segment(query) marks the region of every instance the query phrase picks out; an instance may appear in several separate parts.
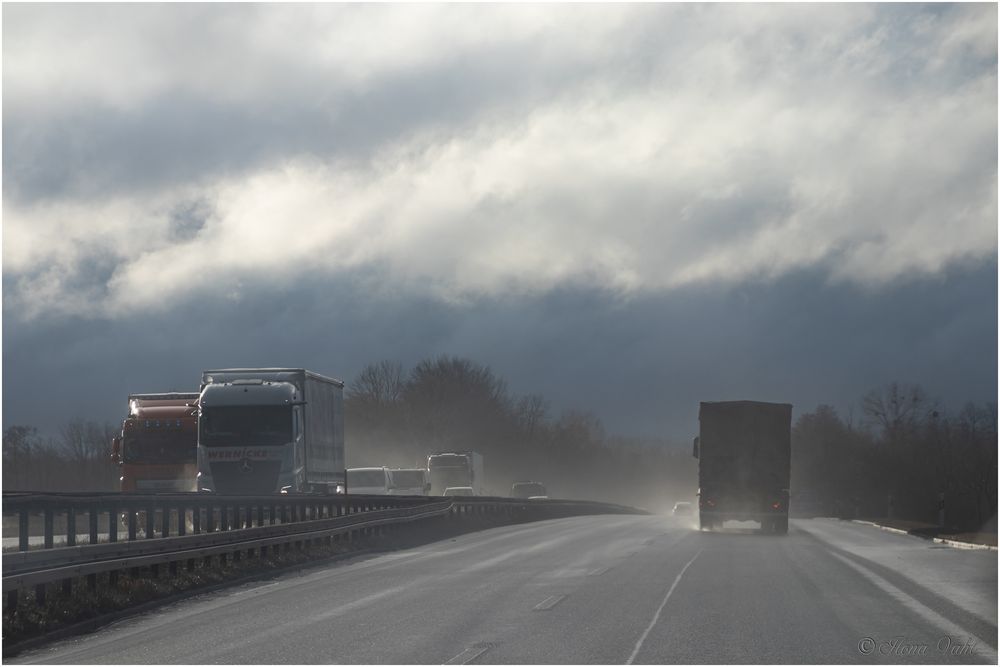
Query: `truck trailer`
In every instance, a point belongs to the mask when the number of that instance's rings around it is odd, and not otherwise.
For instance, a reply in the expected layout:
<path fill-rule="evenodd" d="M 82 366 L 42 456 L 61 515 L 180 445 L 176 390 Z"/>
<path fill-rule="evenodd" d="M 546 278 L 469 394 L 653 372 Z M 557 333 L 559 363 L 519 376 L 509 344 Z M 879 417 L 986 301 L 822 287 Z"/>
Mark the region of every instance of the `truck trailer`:
<path fill-rule="evenodd" d="M 342 491 L 345 482 L 343 382 L 303 369 L 273 368 L 239 368 L 203 371 L 199 403 L 198 432 L 199 490 L 233 494 L 257 494 L 307 492 L 334 493 Z"/>
<path fill-rule="evenodd" d="M 442 495 L 448 487 L 471 487 L 474 491 L 474 495 L 484 495 L 484 485 L 483 458 L 479 453 L 472 451 L 461 451 L 457 452 L 437 452 L 429 456 L 427 466 L 429 473 L 431 487 L 430 495 Z"/>
<path fill-rule="evenodd" d="M 112 461 L 121 467 L 120 488 L 122 492 L 152 493 L 159 492 L 188 492 L 197 490 L 197 409 L 198 393 L 168 392 L 164 393 L 137 393 L 128 395 L 128 414 L 122 423 L 121 431 L 112 441 Z"/>
<path fill-rule="evenodd" d="M 700 524 L 703 529 L 721 528 L 725 520 L 755 521 L 760 523 L 762 531 L 787 534 L 789 501 L 792 405 L 749 401 L 701 402 L 699 414 L 699 436 L 694 439 L 694 456 L 699 459 L 699 510 Z"/>

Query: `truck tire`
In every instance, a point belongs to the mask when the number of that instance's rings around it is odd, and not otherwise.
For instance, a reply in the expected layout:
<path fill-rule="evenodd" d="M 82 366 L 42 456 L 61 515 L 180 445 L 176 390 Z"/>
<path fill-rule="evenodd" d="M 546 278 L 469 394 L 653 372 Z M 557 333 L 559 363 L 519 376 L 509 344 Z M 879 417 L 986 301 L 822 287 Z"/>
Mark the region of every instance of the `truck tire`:
<path fill-rule="evenodd" d="M 711 520 L 699 514 L 699 525 L 700 529 L 705 530 L 713 530 L 713 525 Z"/>
<path fill-rule="evenodd" d="M 775 533 L 779 535 L 786 535 L 788 531 L 788 517 L 786 516 L 775 519 Z"/>

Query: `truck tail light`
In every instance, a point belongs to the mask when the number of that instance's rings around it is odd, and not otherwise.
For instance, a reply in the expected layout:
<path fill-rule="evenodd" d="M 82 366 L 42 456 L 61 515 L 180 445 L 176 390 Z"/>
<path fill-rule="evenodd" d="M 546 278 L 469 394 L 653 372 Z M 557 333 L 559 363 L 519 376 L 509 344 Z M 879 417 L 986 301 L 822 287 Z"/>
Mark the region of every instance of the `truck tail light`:
<path fill-rule="evenodd" d="M 781 503 L 780 501 L 776 501 L 771 505 L 773 509 L 777 510 L 781 508 Z"/>

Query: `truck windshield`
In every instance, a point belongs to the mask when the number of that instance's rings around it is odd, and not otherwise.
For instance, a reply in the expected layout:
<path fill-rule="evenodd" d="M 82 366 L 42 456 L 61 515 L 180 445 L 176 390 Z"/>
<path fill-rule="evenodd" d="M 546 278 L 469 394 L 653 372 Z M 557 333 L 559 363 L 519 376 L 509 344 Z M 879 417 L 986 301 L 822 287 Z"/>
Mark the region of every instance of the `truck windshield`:
<path fill-rule="evenodd" d="M 206 446 L 256 445 L 282 445 L 292 441 L 292 406 L 240 406 L 238 407 L 223 407 L 203 408 L 199 421 L 200 443 Z"/>
<path fill-rule="evenodd" d="M 173 431 L 171 432 L 161 432 L 143 433 L 125 438 L 122 446 L 123 462 L 130 464 L 171 464 L 196 463 L 197 442 L 192 431 L 187 432 Z"/>
<path fill-rule="evenodd" d="M 385 486 L 386 480 L 384 471 L 380 470 L 355 470 L 357 471 L 347 470 L 348 490 L 352 487 L 381 487 Z"/>
<path fill-rule="evenodd" d="M 468 457 L 463 455 L 434 455 L 429 458 L 429 467 L 433 468 L 444 467 L 468 467 L 469 463 Z"/>
<path fill-rule="evenodd" d="M 415 470 L 411 471 L 395 471 L 392 473 L 394 486 L 406 488 L 421 488 L 425 483 L 425 473 L 421 470 Z"/>

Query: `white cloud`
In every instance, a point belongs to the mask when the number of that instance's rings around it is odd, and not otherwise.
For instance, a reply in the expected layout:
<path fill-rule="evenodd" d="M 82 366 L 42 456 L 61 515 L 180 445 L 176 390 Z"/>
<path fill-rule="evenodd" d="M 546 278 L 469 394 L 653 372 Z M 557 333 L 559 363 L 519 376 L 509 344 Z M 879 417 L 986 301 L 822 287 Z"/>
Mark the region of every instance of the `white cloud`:
<path fill-rule="evenodd" d="M 629 294 L 701 282 L 776 277 L 801 266 L 826 265 L 831 279 L 874 285 L 996 253 L 996 6 L 978 5 L 931 13 L 912 7 L 830 6 L 592 7 L 570 12 L 557 7 L 198 7 L 186 6 L 5 8 L 4 95 L 22 126 L 54 104 L 91 103 L 142 118 L 150 101 L 182 90 L 194 99 L 259 114 L 287 91 L 294 103 L 323 98 L 332 108 L 401 80 L 442 77 L 487 90 L 490 75 L 512 87 L 491 106 L 466 111 L 458 122 L 417 126 L 373 141 L 357 160 L 333 152 L 289 152 L 275 162 L 221 170 L 136 191 L 123 188 L 101 199 L 63 192 L 33 197 L 5 197 L 3 257 L 7 305 L 24 317 L 54 311 L 110 315 L 170 305 L 192 294 L 225 297 L 265 284 L 288 284 L 377 267 L 378 289 L 429 292 L 450 300 L 544 291 L 572 281 Z M 496 52 L 538 55 L 537 69 L 481 72 L 468 66 Z M 190 237 L 172 234 L 177 209 L 192 201 L 208 201 L 211 213 Z M 84 17 L 101 28 L 69 57 L 61 44 L 89 31 Z M 574 72 L 566 84 L 541 95 L 552 72 Z M 94 256 L 111 257 L 116 265 L 110 277 L 92 269 Z M 417 100 L 447 114 L 447 100 Z M 19 169 L 5 153 L 5 173 Z"/>

